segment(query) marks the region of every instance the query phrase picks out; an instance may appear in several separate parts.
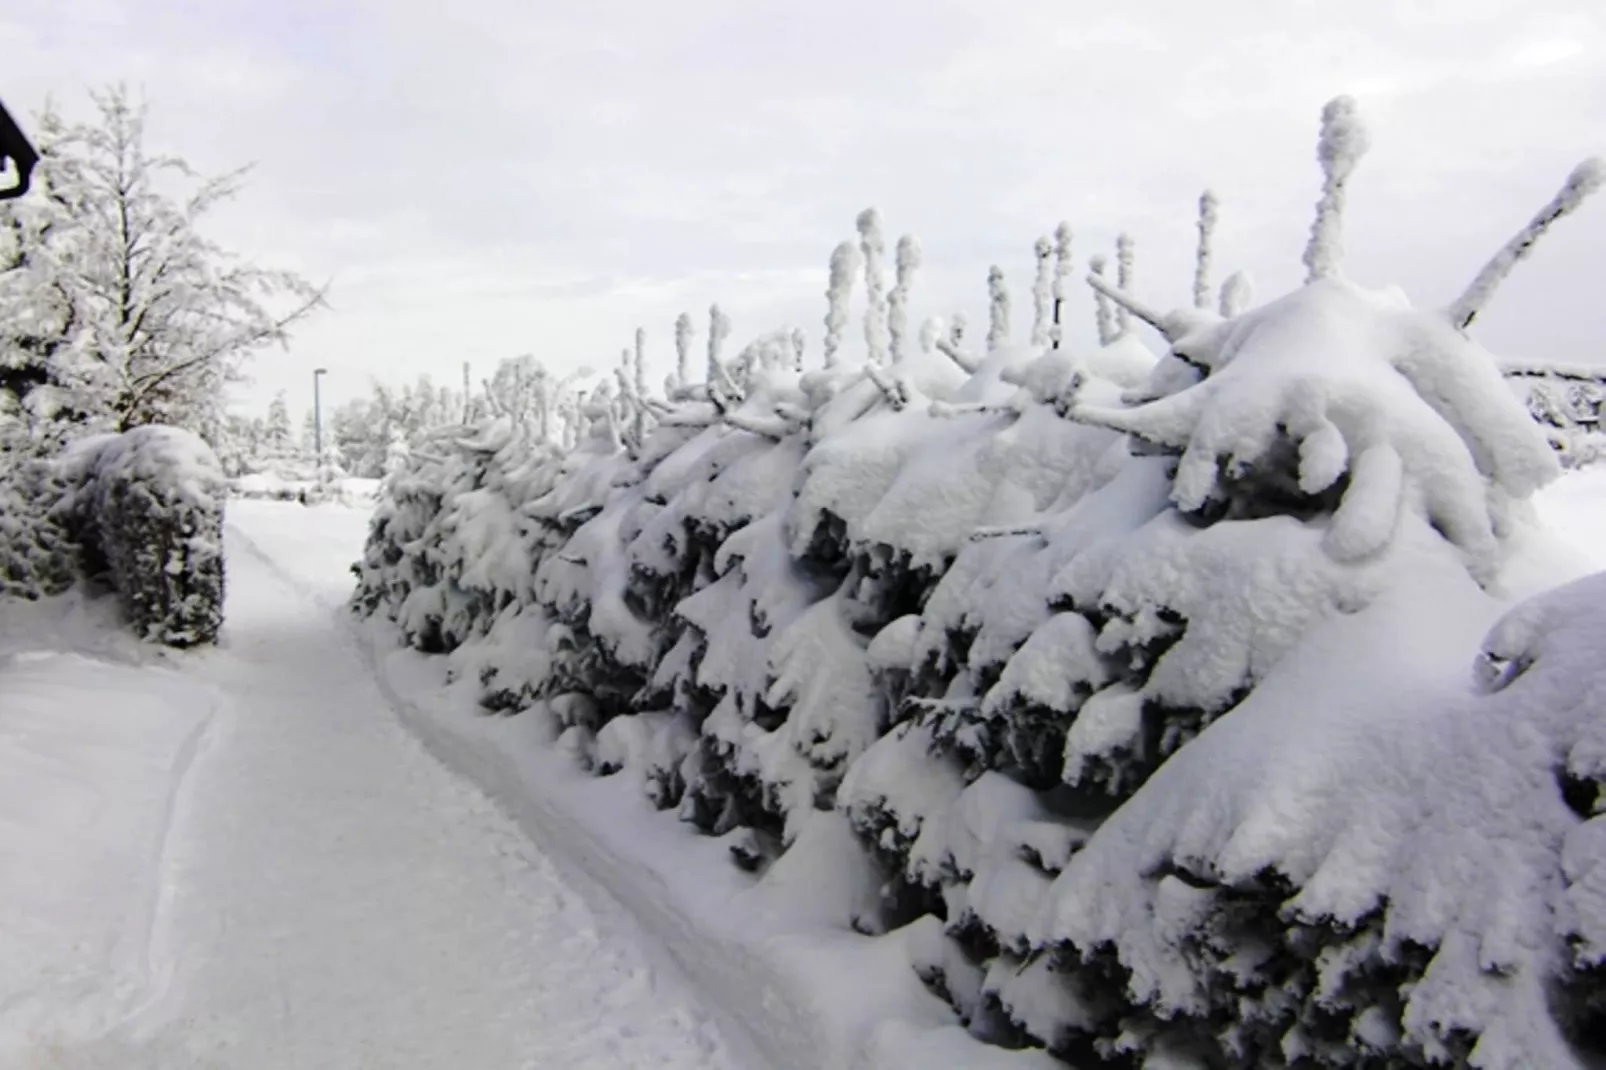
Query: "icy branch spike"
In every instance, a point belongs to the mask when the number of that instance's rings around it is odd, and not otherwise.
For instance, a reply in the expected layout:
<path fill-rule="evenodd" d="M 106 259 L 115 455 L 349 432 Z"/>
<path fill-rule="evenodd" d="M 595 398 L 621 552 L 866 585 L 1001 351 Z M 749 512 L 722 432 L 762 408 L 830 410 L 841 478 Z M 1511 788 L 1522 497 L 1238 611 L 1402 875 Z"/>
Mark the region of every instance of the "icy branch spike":
<path fill-rule="evenodd" d="M 886 288 L 883 266 L 885 243 L 878 211 L 872 207 L 861 212 L 857 219 L 866 285 L 867 304 L 864 323 L 868 362 L 872 364 L 885 364 L 887 360 L 888 336 Z"/>
<path fill-rule="evenodd" d="M 1464 292 L 1450 307 L 1448 314 L 1454 326 L 1463 330 L 1471 324 L 1518 262 L 1526 258 L 1539 240 L 1553 224 L 1576 209 L 1606 181 L 1606 161 L 1596 157 L 1585 160 L 1574 168 L 1559 191 L 1483 268 Z"/>
<path fill-rule="evenodd" d="M 1348 180 L 1358 162 L 1369 148 L 1369 136 L 1360 118 L 1353 97 L 1342 96 L 1332 99 L 1324 108 L 1317 155 L 1324 174 L 1323 187 L 1303 261 L 1308 270 L 1307 283 L 1337 275 L 1341 270 L 1343 255 L 1342 232 Z"/>
<path fill-rule="evenodd" d="M 843 330 L 849 321 L 849 308 L 855 275 L 858 271 L 860 254 L 852 241 L 843 241 L 833 251 L 830 261 L 830 272 L 827 292 L 828 310 L 825 319 L 824 366 L 828 368 L 835 366 L 837 351 L 840 347 Z"/>
<path fill-rule="evenodd" d="M 989 328 L 987 338 L 987 346 L 990 351 L 1008 342 L 1010 330 L 1010 299 L 1003 272 L 1000 266 L 994 265 L 989 268 L 988 280 L 989 300 Z"/>
<path fill-rule="evenodd" d="M 1135 250 L 1134 241 L 1130 235 L 1123 232 L 1117 237 L 1117 284 L 1121 292 L 1131 293 L 1133 285 Z M 1125 336 L 1131 329 L 1129 310 L 1122 302 L 1116 301 L 1117 336 Z"/>
<path fill-rule="evenodd" d="M 1169 340 L 1175 332 L 1167 324 L 1163 315 L 1117 287 L 1112 287 L 1098 272 L 1088 275 L 1086 280 L 1096 293 L 1114 303 L 1119 310 L 1152 326 Z M 1116 338 L 1126 334 L 1124 329 Z"/>
<path fill-rule="evenodd" d="M 677 374 L 680 387 L 690 383 L 691 367 L 691 344 L 694 333 L 694 326 L 690 313 L 682 312 L 675 321 L 675 343 L 677 355 Z"/>
<path fill-rule="evenodd" d="M 888 298 L 888 328 L 892 361 L 899 362 L 905 355 L 905 342 L 908 332 L 908 303 L 915 276 L 922 262 L 922 249 L 918 240 L 912 235 L 903 235 L 897 244 L 895 256 L 895 284 Z"/>
<path fill-rule="evenodd" d="M 1107 262 L 1103 255 L 1094 255 L 1090 261 L 1090 274 L 1089 282 L 1095 292 L 1095 309 L 1098 340 L 1101 346 L 1107 346 L 1115 340 L 1114 316 L 1112 306 L 1106 290 L 1108 285 L 1104 281 Z M 1093 277 L 1099 280 L 1098 285 L 1092 282 Z"/>
<path fill-rule="evenodd" d="M 1213 249 L 1213 238 L 1218 219 L 1219 202 L 1213 191 L 1205 189 L 1199 200 L 1198 239 L 1193 290 L 1194 306 L 1200 309 L 1208 309 L 1210 294 L 1210 272 Z"/>
<path fill-rule="evenodd" d="M 1062 221 L 1054 231 L 1055 257 L 1053 287 L 1053 306 L 1051 340 L 1053 348 L 1059 349 L 1064 335 L 1062 319 L 1066 297 L 1066 282 L 1072 270 L 1072 230 L 1068 222 Z"/>
<path fill-rule="evenodd" d="M 1034 346 L 1045 346 L 1049 343 L 1052 311 L 1053 271 L 1053 244 L 1047 236 L 1038 237 L 1034 245 L 1035 269 L 1033 288 L 1033 300 L 1034 314 L 1031 341 Z"/>

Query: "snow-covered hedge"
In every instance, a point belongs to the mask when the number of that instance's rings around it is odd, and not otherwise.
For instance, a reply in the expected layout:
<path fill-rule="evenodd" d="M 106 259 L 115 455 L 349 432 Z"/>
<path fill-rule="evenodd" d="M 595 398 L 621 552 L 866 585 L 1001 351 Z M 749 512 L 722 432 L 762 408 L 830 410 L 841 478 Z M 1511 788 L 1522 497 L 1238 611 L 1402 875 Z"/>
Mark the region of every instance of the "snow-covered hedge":
<path fill-rule="evenodd" d="M 723 313 L 713 312 L 708 382 L 646 397 L 639 366 L 573 408 L 579 443 L 566 451 L 520 412 L 435 439 L 385 484 L 353 604 L 397 621 L 406 639 L 479 684 L 488 711 L 545 707 L 565 729 L 560 742 L 600 775 L 631 768 L 655 803 L 730 841 L 734 862 L 763 872 L 820 809 L 845 813 L 884 878 L 879 905 L 856 918 L 865 932 L 911 926 L 912 968 L 983 1039 L 1047 1048 L 1078 1066 L 1580 1066 L 1583 1040 L 1606 1026 L 1606 936 L 1592 883 L 1605 868 L 1593 668 L 1583 652 L 1599 637 L 1598 581 L 1507 610 L 1556 578 L 1525 500 L 1560 469 L 1542 431 L 1466 329 L 1511 263 L 1599 180 L 1587 166 L 1445 314 L 1346 281 L 1338 265 L 1344 185 L 1366 141 L 1346 101 L 1324 115 L 1324 186 L 1302 289 L 1252 309 L 1237 278 L 1207 307 L 1212 196 L 1204 200 L 1194 306 L 1161 314 L 1094 273 L 1104 345 L 1084 352 L 1057 344 L 1070 231 L 1040 245 L 1033 345 L 1010 346 L 1002 274 L 995 269 L 988 351 L 929 325 L 917 351 L 903 343 L 915 253 L 901 255 L 896 297 L 869 302 L 864 361 L 846 360 L 841 334 L 854 271 L 882 296 L 880 217 L 860 216 L 861 250 L 845 242 L 832 257 L 826 367 L 803 372 L 796 335 L 778 331 L 723 359 Z M 1157 356 L 1132 331 L 1147 322 L 1168 344 Z"/>
<path fill-rule="evenodd" d="M 213 452 L 197 435 L 170 426 L 145 426 L 122 433 L 88 437 L 70 445 L 41 478 L 52 493 L 42 496 L 51 502 L 41 522 L 30 526 L 35 544 L 43 533 L 65 535 L 65 543 L 51 543 L 64 555 L 69 546 L 76 568 L 41 572 L 50 581 L 38 583 L 31 595 L 53 592 L 78 577 L 106 582 L 116 593 L 129 624 L 145 639 L 179 647 L 214 642 L 222 623 L 224 586 L 222 534 L 225 482 Z"/>
<path fill-rule="evenodd" d="M 76 549 L 71 532 L 58 510 L 68 489 L 50 462 L 19 451 L 12 453 L 0 451 L 0 597 L 34 599 L 62 592 L 72 585 L 78 574 Z"/>

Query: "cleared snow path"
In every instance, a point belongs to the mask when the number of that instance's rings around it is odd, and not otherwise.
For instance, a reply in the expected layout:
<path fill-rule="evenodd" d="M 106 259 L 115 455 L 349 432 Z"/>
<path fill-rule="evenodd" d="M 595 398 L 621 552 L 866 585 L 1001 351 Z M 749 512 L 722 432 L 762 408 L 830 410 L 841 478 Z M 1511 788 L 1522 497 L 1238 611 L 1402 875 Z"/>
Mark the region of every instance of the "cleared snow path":
<path fill-rule="evenodd" d="M 144 1004 L 99 1040 L 35 1048 L 28 1066 L 259 1070 L 452 1068 L 466 1070 L 736 1066 L 724 1039 L 682 983 L 657 968 L 640 935 L 614 904 L 585 902 L 509 819 L 425 752 L 389 710 L 333 600 L 278 571 L 263 552 L 230 527 L 226 645 L 196 657 L 183 671 L 220 697 L 178 794 L 161 857 Z"/>

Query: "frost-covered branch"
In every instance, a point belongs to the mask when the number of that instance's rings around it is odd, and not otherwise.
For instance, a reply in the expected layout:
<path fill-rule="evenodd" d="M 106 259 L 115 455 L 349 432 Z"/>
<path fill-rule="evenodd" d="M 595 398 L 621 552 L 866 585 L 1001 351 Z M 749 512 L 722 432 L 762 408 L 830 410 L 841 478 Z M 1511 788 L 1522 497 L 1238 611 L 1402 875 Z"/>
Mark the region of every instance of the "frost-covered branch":
<path fill-rule="evenodd" d="M 988 279 L 989 301 L 989 329 L 987 337 L 987 346 L 990 351 L 1008 342 L 1010 331 L 1010 299 L 1002 269 L 994 264 L 989 270 Z"/>
<path fill-rule="evenodd" d="M 1222 285 L 1219 300 L 1219 313 L 1224 318 L 1232 318 L 1248 310 L 1253 301 L 1254 288 L 1251 277 L 1244 271 L 1237 271 L 1227 278 Z"/>
<path fill-rule="evenodd" d="M 1095 272 L 1085 279 L 1098 295 L 1111 301 L 1124 313 L 1137 318 L 1153 327 L 1169 340 L 1175 332 L 1174 328 L 1167 324 L 1164 316 L 1123 290 L 1110 286 L 1101 275 Z M 1124 334 L 1128 328 L 1122 328 Z"/>
<path fill-rule="evenodd" d="M 937 337 L 934 341 L 935 348 L 953 361 L 961 370 L 971 374 L 977 371 L 981 362 L 966 353 L 950 338 Z"/>
<path fill-rule="evenodd" d="M 1045 346 L 1049 344 L 1052 311 L 1053 269 L 1053 245 L 1047 237 L 1039 237 L 1034 244 L 1035 270 L 1032 293 L 1034 316 L 1030 342 L 1035 346 Z"/>
<path fill-rule="evenodd" d="M 830 262 L 830 272 L 827 292 L 828 310 L 825 319 L 826 331 L 823 344 L 825 368 L 834 367 L 843 332 L 849 320 L 849 309 L 854 278 L 858 271 L 860 254 L 852 242 L 843 241 L 833 251 Z"/>
<path fill-rule="evenodd" d="M 1117 285 L 1120 291 L 1127 294 L 1132 292 L 1134 280 L 1135 245 L 1131 236 L 1123 232 L 1117 237 Z M 1125 303 L 1112 297 L 1116 304 L 1117 336 L 1124 336 L 1131 331 L 1130 310 Z"/>
<path fill-rule="evenodd" d="M 886 363 L 888 335 L 886 296 L 886 286 L 882 262 L 885 249 L 879 214 L 873 206 L 861 212 L 857 220 L 866 286 L 867 304 L 864 323 L 868 362 L 873 365 Z"/>
<path fill-rule="evenodd" d="M 876 385 L 891 408 L 900 412 L 908 403 L 908 395 L 904 385 L 877 363 L 866 364 L 865 370 L 867 377 Z"/>
<path fill-rule="evenodd" d="M 901 361 L 905 355 L 904 340 L 907 334 L 909 296 L 915 276 L 922 262 L 922 251 L 918 240 L 912 235 L 905 235 L 899 240 L 896 250 L 896 280 L 888 300 L 888 329 L 891 357 L 894 362 Z"/>
<path fill-rule="evenodd" d="M 1303 261 L 1308 270 L 1307 282 L 1334 276 L 1341 270 L 1343 256 L 1342 233 L 1347 181 L 1369 146 L 1368 134 L 1359 117 L 1353 97 L 1339 96 L 1324 106 L 1318 154 L 1324 177 L 1323 188 Z"/>
<path fill-rule="evenodd" d="M 1578 208 L 1588 196 L 1600 188 L 1606 176 L 1606 166 L 1600 158 L 1589 158 L 1575 167 L 1557 194 L 1485 265 L 1465 291 L 1450 307 L 1448 315 L 1457 328 L 1464 329 L 1470 325 L 1517 263 L 1528 256 L 1537 242 L 1555 222 Z"/>
<path fill-rule="evenodd" d="M 1100 283 L 1092 285 L 1095 292 L 1095 309 L 1098 340 L 1101 346 L 1108 346 L 1115 340 L 1116 336 L 1113 308 L 1107 293 L 1107 285 L 1104 280 L 1107 263 L 1103 255 L 1094 255 L 1090 261 L 1090 285 L 1092 278 L 1097 278 Z"/>
<path fill-rule="evenodd" d="M 1055 230 L 1055 257 L 1052 293 L 1053 302 L 1051 335 L 1052 347 L 1057 350 L 1061 347 L 1064 333 L 1062 321 L 1066 296 L 1066 284 L 1072 269 L 1072 231 L 1068 222 L 1062 221 Z"/>
<path fill-rule="evenodd" d="M 1210 293 L 1210 273 L 1213 249 L 1213 237 L 1218 218 L 1218 199 L 1212 191 L 1205 189 L 1199 200 L 1199 216 L 1197 224 L 1198 239 L 1193 287 L 1194 307 L 1201 309 L 1208 309 Z"/>

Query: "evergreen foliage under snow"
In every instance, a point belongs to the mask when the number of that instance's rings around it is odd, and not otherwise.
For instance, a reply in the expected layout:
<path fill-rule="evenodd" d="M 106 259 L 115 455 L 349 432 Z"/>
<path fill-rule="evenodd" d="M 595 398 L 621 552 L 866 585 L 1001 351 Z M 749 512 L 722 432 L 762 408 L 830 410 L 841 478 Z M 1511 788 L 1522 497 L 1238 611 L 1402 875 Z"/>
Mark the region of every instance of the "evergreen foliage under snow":
<path fill-rule="evenodd" d="M 1600 728 L 1601 579 L 1594 577 L 1528 601 L 1546 545 L 1526 502 L 1561 466 L 1496 362 L 1447 314 L 1350 283 L 1342 273 L 1343 190 L 1367 139 L 1347 101 L 1328 108 L 1320 157 L 1326 172 L 1304 288 L 1252 309 L 1240 278 L 1211 310 L 1204 249 L 1188 306 L 1161 314 L 1096 275 L 1103 346 L 1084 352 L 1053 346 L 1054 276 L 1040 276 L 1032 346 L 1009 345 L 1003 272 L 994 269 L 988 352 L 972 359 L 952 341 L 883 363 L 876 241 L 866 241 L 872 296 L 866 361 L 846 352 L 847 289 L 860 265 L 846 242 L 832 259 L 825 368 L 799 372 L 794 348 L 757 343 L 727 362 L 711 344 L 709 383 L 667 401 L 597 387 L 556 436 L 528 411 L 436 434 L 389 477 L 358 572 L 357 609 L 391 617 L 414 647 L 450 656 L 453 673 L 478 681 L 487 711 L 546 710 L 564 729 L 560 743 L 602 776 L 629 768 L 656 804 L 731 842 L 734 862 L 762 872 L 799 841 L 816 811 L 844 813 L 883 880 L 879 902 L 856 917 L 865 932 L 908 927 L 911 966 L 980 1038 L 1048 1049 L 1077 1065 L 1176 1067 L 1588 1066 L 1587 1040 L 1606 1026 L 1605 741 Z M 1159 356 L 1112 326 L 1106 300 L 1166 338 Z M 1121 243 L 1120 277 L 1131 280 L 1131 243 Z"/>

